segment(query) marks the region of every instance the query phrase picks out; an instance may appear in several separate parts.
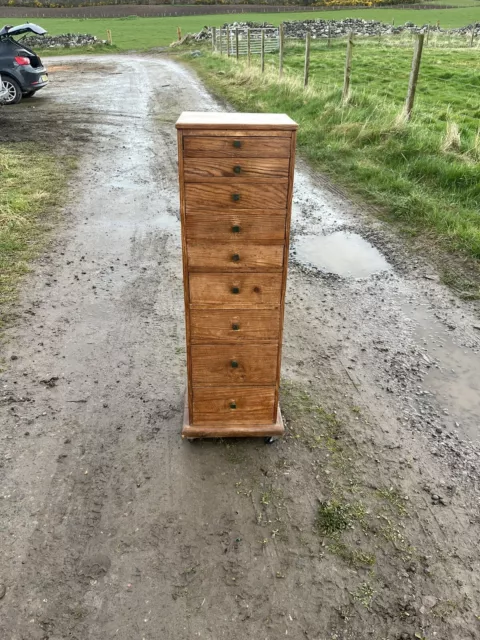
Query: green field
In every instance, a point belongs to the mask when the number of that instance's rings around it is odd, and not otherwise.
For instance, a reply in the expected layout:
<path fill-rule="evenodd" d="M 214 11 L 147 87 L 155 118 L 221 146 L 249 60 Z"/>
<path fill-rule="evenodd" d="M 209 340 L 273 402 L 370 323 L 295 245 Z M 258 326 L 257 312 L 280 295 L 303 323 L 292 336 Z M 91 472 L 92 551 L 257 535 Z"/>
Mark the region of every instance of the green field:
<path fill-rule="evenodd" d="M 424 52 L 413 120 L 408 123 L 399 118 L 405 99 L 412 54 L 412 45 L 399 47 L 390 42 L 357 41 L 353 54 L 351 97 L 347 106 L 340 105 L 346 43 L 337 41 L 329 49 L 323 41 L 312 44 L 309 88 L 303 91 L 303 46 L 290 44 L 286 48 L 284 80 L 278 81 L 278 55 L 267 55 L 266 74 L 260 74 L 258 58 L 249 69 L 245 63 L 207 53 L 191 62 L 212 88 L 240 110 L 286 112 L 300 123 L 299 146 L 315 166 L 332 177 L 334 181 L 381 208 L 382 215 L 398 222 L 405 231 L 464 254 L 480 260 L 480 49 L 442 49 L 429 46 Z"/>
<path fill-rule="evenodd" d="M 475 7 L 480 8 L 479 0 L 435 0 L 434 5 L 442 5 L 458 7 Z"/>
<path fill-rule="evenodd" d="M 259 14 L 252 13 L 210 16 L 196 16 L 172 18 L 153 17 L 149 18 L 135 17 L 104 19 L 28 18 L 32 22 L 37 22 L 52 34 L 69 33 L 90 33 L 102 39 L 106 39 L 106 30 L 111 28 L 114 43 L 120 50 L 145 49 L 169 45 L 176 38 L 177 26 L 181 27 L 182 33 L 197 32 L 205 25 L 220 26 L 226 21 L 267 21 L 276 25 L 285 20 L 300 20 L 308 18 L 339 19 L 353 17 L 390 22 L 394 20 L 396 25 L 411 21 L 421 25 L 428 23 L 435 24 L 438 19 L 442 27 L 451 28 L 463 26 L 480 20 L 480 0 L 453 0 L 464 4 L 477 3 L 465 8 L 434 10 L 393 9 L 357 9 L 322 12 L 263 13 Z M 8 21 L 14 24 L 19 24 L 28 20 L 15 18 Z"/>

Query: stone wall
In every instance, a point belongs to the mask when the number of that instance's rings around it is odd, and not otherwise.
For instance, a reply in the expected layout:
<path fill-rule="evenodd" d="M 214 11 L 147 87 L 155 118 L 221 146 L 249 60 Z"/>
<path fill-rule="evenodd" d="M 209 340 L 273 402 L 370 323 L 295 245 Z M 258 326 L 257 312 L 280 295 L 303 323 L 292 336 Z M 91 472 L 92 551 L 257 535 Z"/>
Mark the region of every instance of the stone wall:
<path fill-rule="evenodd" d="M 356 18 L 350 18 L 343 20 L 332 20 L 310 19 L 298 21 L 287 21 L 283 23 L 285 36 L 291 38 L 304 39 L 308 31 L 313 39 L 327 38 L 329 33 L 332 38 L 345 36 L 352 31 L 355 36 L 362 37 L 380 35 L 393 35 L 408 32 L 419 33 L 426 30 L 427 25 L 418 26 L 411 22 L 407 22 L 403 25 L 395 25 L 372 20 L 364 20 Z M 246 32 L 247 28 L 266 28 L 266 37 L 273 36 L 276 28 L 269 23 L 235 22 L 230 24 L 226 23 L 221 28 L 238 29 L 242 32 Z M 480 35 L 480 21 L 466 26 L 455 29 L 445 30 L 430 24 L 430 31 L 438 33 L 453 33 L 466 34 L 475 31 L 476 35 Z M 194 39 L 198 41 L 211 39 L 211 27 L 205 27 L 202 31 L 194 35 Z"/>
<path fill-rule="evenodd" d="M 20 41 L 30 48 L 34 49 L 43 49 L 66 48 L 88 46 L 92 46 L 98 44 L 105 43 L 105 41 L 99 40 L 94 36 L 89 34 L 63 34 L 55 36 L 34 36 L 26 37 Z"/>

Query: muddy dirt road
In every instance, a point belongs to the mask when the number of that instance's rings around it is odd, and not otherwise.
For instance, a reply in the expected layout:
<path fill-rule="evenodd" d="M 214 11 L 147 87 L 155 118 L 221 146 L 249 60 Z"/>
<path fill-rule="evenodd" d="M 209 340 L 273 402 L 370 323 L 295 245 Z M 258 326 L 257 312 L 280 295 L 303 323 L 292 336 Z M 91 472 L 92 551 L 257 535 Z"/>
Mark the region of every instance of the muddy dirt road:
<path fill-rule="evenodd" d="M 16 323 L 5 334 L 0 393 L 0 638 L 7 640 L 180 640 L 204 639 L 411 640 L 466 640 L 480 637 L 479 517 L 477 495 L 480 442 L 479 324 L 470 308 L 442 286 L 432 268 L 407 252 L 388 230 L 335 193 L 299 161 L 297 177 L 283 367 L 282 403 L 288 427 L 287 437 L 271 446 L 252 440 L 185 442 L 180 441 L 185 373 L 183 309 L 174 122 L 182 110 L 221 110 L 191 73 L 169 60 L 128 56 L 51 60 L 52 85 L 18 112 L 2 114 L 12 140 L 36 127 L 37 135 L 78 150 L 80 160 L 61 229 L 23 287 Z"/>

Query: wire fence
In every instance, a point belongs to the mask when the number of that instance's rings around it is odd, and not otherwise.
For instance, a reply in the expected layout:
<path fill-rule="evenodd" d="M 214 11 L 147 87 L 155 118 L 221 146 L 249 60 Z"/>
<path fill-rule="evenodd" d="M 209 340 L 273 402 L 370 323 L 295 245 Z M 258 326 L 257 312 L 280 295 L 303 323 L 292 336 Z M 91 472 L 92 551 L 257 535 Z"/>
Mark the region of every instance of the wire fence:
<path fill-rule="evenodd" d="M 425 48 L 452 49 L 480 49 L 480 35 L 475 29 L 461 33 L 446 33 L 427 25 L 421 32 L 410 31 L 396 34 L 381 32 L 356 37 L 352 31 L 332 38 L 329 30 L 327 36 L 316 39 L 316 51 L 323 47 L 339 46 L 346 41 L 346 54 L 343 83 L 342 104 L 348 103 L 350 96 L 350 79 L 354 44 L 370 44 L 377 42 L 382 46 L 413 48 L 412 64 L 403 114 L 406 120 L 410 118 L 413 110 L 422 53 Z M 278 73 L 281 78 L 284 70 L 285 43 L 284 26 L 282 23 L 278 29 L 267 28 L 227 29 L 212 29 L 212 52 L 233 57 L 239 60 L 241 56 L 246 56 L 249 64 L 252 56 L 259 55 L 261 72 L 265 72 L 265 54 L 278 52 Z M 303 87 L 308 87 L 312 35 L 307 32 L 304 40 L 288 38 L 288 49 L 293 48 L 297 49 L 304 42 L 305 49 Z"/>

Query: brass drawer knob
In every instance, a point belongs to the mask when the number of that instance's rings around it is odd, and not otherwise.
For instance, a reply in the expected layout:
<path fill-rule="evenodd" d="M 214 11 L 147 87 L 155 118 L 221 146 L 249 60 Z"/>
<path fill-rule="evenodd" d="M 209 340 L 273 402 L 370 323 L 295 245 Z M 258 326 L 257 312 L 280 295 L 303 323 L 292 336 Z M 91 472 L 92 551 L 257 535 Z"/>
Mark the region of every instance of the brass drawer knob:
<path fill-rule="evenodd" d="M 232 360 L 231 363 L 231 367 L 234 368 L 238 368 L 238 362 L 234 360 Z"/>
<path fill-rule="evenodd" d="M 239 254 L 233 254 L 232 259 L 233 262 L 238 262 L 240 261 L 240 257 Z"/>
<path fill-rule="evenodd" d="M 238 225 L 233 225 L 232 228 L 232 232 L 235 233 L 239 233 L 240 231 L 240 226 Z"/>
<path fill-rule="evenodd" d="M 237 408 L 236 403 L 237 402 L 232 401 L 234 402 L 230 402 L 230 407 L 231 409 L 235 409 Z"/>
<path fill-rule="evenodd" d="M 232 326 L 232 330 L 237 331 L 239 331 L 240 327 L 240 325 L 236 323 L 233 323 Z"/>
<path fill-rule="evenodd" d="M 240 291 L 239 287 L 232 287 L 231 290 L 232 293 L 235 294 L 239 294 L 240 292 Z"/>
<path fill-rule="evenodd" d="M 241 144 L 242 144 L 240 140 L 234 140 L 233 143 L 233 147 L 236 148 L 241 148 Z"/>
<path fill-rule="evenodd" d="M 232 201 L 236 202 L 240 201 L 240 194 L 235 193 L 230 197 L 232 197 Z"/>
<path fill-rule="evenodd" d="M 240 174 L 241 170 L 241 166 L 239 165 L 237 165 L 233 167 L 233 169 L 234 173 L 239 174 Z"/>

